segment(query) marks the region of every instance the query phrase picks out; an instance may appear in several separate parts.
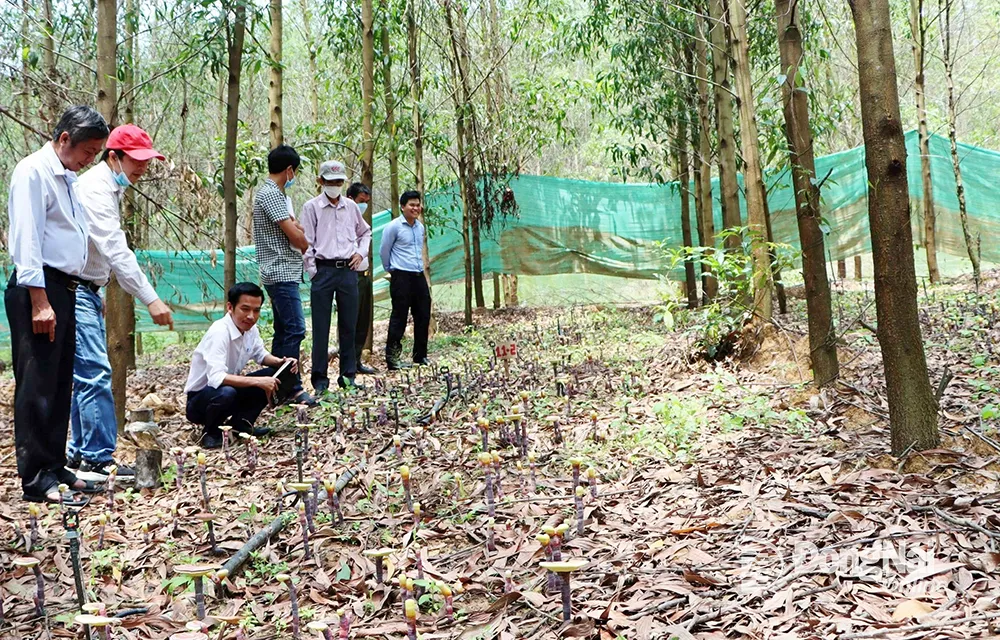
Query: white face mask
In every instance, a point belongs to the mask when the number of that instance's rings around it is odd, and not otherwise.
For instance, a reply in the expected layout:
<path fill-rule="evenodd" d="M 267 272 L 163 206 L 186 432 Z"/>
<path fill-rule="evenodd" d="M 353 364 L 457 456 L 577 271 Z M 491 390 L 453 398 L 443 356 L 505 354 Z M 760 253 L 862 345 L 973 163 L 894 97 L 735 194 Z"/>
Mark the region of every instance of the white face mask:
<path fill-rule="evenodd" d="M 367 210 L 368 206 L 368 203 L 358 203 L 358 207 L 361 213 L 363 213 Z"/>
<path fill-rule="evenodd" d="M 323 193 L 328 197 L 332 199 L 336 199 L 340 197 L 342 191 L 342 187 L 336 186 L 323 186 Z"/>

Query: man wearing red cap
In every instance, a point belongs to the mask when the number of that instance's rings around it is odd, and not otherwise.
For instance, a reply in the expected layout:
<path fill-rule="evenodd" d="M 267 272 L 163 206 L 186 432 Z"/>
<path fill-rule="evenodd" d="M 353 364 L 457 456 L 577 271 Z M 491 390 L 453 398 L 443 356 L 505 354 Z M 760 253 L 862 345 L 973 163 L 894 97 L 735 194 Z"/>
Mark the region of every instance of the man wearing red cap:
<path fill-rule="evenodd" d="M 75 185 L 75 193 L 82 204 L 89 227 L 88 259 L 82 273 L 83 284 L 76 291 L 76 349 L 71 417 L 71 436 L 67 451 L 70 468 L 77 469 L 77 477 L 96 482 L 106 481 L 111 465 L 117 466 L 117 476 L 125 481 L 133 478 L 134 470 L 113 460 L 117 437 L 117 425 L 112 388 L 111 368 L 107 351 L 103 301 L 99 293 L 114 274 L 123 289 L 146 305 L 154 323 L 172 327 L 171 310 L 159 297 L 140 268 L 134 252 L 129 248 L 120 222 L 120 203 L 123 192 L 144 174 L 153 158 L 164 160 L 164 156 L 154 149 L 149 135 L 136 125 L 127 124 L 115 128 L 108 138 L 100 163 L 82 175 Z"/>

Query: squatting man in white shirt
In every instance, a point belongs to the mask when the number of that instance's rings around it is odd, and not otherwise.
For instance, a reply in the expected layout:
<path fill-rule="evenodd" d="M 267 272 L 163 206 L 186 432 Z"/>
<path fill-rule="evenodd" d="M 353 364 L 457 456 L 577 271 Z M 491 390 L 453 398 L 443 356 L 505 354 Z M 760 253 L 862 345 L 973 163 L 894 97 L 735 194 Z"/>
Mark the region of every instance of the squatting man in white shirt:
<path fill-rule="evenodd" d="M 186 416 L 193 423 L 203 425 L 202 447 L 209 449 L 222 447 L 221 425 L 228 424 L 236 431 L 259 436 L 266 435 L 270 430 L 264 427 L 254 427 L 256 420 L 278 389 L 280 382 L 273 374 L 287 361 L 292 374 L 298 371 L 298 360 L 292 357 L 278 358 L 267 352 L 256 326 L 264 300 L 264 291 L 254 283 L 242 282 L 234 285 L 227 293 L 227 315 L 212 324 L 194 352 L 185 391 L 187 395 Z M 240 375 L 251 358 L 266 368 L 247 375 Z"/>

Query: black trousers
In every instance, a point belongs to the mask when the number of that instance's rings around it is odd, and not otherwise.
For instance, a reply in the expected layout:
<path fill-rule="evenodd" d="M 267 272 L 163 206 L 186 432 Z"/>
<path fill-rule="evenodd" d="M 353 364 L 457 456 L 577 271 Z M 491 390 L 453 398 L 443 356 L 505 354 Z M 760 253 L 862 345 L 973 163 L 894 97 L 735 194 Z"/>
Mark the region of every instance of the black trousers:
<path fill-rule="evenodd" d="M 250 433 L 257 419 L 268 403 L 266 394 L 262 389 L 243 387 L 238 388 L 224 385 L 217 388 L 207 387 L 198 391 L 188 393 L 186 408 L 186 416 L 191 423 L 204 425 L 204 434 L 221 437 L 220 427 L 228 421 L 236 431 Z M 272 376 L 276 370 L 272 368 L 264 368 L 248 375 L 257 377 Z"/>
<path fill-rule="evenodd" d="M 75 322 L 75 284 L 64 273 L 45 267 L 45 288 L 48 300 L 56 316 L 55 340 L 51 342 L 48 334 L 34 334 L 32 326 L 32 308 L 29 290 L 16 284 L 16 273 L 9 280 L 5 294 L 5 308 L 10 327 L 12 355 L 15 382 L 14 403 L 14 430 L 18 473 L 25 492 L 39 494 L 50 488 L 57 476 L 65 476 L 67 434 L 70 416 L 76 339 Z"/>
<path fill-rule="evenodd" d="M 335 299 L 337 307 L 337 322 L 340 351 L 339 364 L 341 377 L 352 379 L 356 376 L 358 359 L 355 349 L 358 312 L 359 289 L 357 273 L 349 268 L 339 268 L 320 265 L 311 283 L 311 299 L 313 335 L 311 380 L 314 388 L 318 385 L 329 386 L 328 369 L 328 347 L 333 304 Z"/>
<path fill-rule="evenodd" d="M 368 337 L 369 326 L 372 320 L 373 312 L 373 297 L 372 292 L 373 282 L 370 268 L 367 272 L 358 273 L 358 290 L 359 294 L 355 341 L 355 353 L 357 364 L 361 363 L 362 354 Z M 341 342 L 341 350 L 344 342 Z"/>
<path fill-rule="evenodd" d="M 392 271 L 390 281 L 390 293 L 392 308 L 388 329 L 386 348 L 386 362 L 397 361 L 401 354 L 401 342 L 405 331 L 408 315 L 412 313 L 414 328 L 413 360 L 417 361 L 426 357 L 431 305 L 430 293 L 424 274 L 420 272 Z"/>

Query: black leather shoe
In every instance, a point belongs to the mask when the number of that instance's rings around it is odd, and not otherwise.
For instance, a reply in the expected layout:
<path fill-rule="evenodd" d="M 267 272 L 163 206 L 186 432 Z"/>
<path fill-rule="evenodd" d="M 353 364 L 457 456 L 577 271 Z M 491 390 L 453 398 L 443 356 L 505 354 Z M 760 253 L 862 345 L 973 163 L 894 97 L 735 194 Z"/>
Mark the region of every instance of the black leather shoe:
<path fill-rule="evenodd" d="M 378 373 L 376 369 L 372 367 L 365 364 L 359 362 L 357 365 L 357 371 L 359 374 L 370 375 L 374 375 Z"/>
<path fill-rule="evenodd" d="M 222 440 L 221 435 L 217 436 L 206 433 L 202 435 L 201 444 L 202 448 L 207 449 L 218 449 L 222 447 Z"/>
<path fill-rule="evenodd" d="M 395 371 L 404 370 L 412 368 L 411 364 L 402 362 L 394 361 L 387 361 L 387 370 L 391 371 Z"/>
<path fill-rule="evenodd" d="M 414 364 L 417 365 L 430 366 L 431 364 L 430 360 L 425 356 L 425 357 L 418 359 L 414 359 Z"/>
<path fill-rule="evenodd" d="M 364 391 L 365 389 L 364 385 L 357 383 L 354 379 L 342 376 L 338 378 L 338 385 L 343 389 L 347 390 L 354 389 L 360 391 Z"/>

